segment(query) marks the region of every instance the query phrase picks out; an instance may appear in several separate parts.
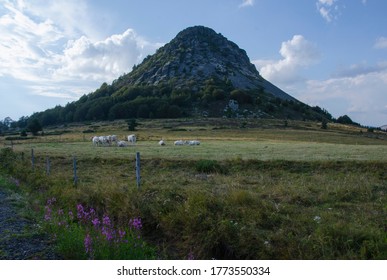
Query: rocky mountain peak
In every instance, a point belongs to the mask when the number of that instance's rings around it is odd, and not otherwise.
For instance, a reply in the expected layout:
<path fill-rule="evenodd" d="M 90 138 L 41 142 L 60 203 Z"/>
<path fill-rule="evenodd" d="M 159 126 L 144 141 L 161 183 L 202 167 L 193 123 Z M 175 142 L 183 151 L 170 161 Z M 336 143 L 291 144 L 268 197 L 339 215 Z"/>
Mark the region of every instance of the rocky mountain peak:
<path fill-rule="evenodd" d="M 236 89 L 255 89 L 264 90 L 282 99 L 291 100 L 295 99 L 261 77 L 255 66 L 251 63 L 245 51 L 219 33 L 210 28 L 202 26 L 194 26 L 185 29 L 178 33 L 174 39 L 159 49 L 155 54 L 144 59 L 142 63 L 134 68 L 132 72 L 124 76 L 125 84 L 134 85 L 154 86 L 164 84 L 171 85 L 175 88 L 186 88 L 199 91 L 204 87 L 206 81 L 212 79 L 229 84 Z"/>

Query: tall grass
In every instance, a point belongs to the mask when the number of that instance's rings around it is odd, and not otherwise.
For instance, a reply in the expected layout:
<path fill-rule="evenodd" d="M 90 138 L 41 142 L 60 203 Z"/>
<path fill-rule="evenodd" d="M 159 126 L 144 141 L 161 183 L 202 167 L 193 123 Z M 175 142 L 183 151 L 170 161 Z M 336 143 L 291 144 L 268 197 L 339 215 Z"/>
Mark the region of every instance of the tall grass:
<path fill-rule="evenodd" d="M 386 243 L 386 202 L 387 181 L 384 162 L 314 162 L 235 160 L 208 162 L 190 160 L 144 159 L 142 163 L 143 186 L 140 192 L 136 189 L 133 171 L 130 166 L 122 166 L 125 161 L 118 159 L 84 159 L 78 166 L 84 170 L 80 174 L 79 183 L 75 188 L 70 180 L 64 180 L 61 173 L 47 176 L 37 167 L 33 173 L 18 160 L 5 164 L 13 177 L 28 184 L 28 189 L 37 190 L 41 201 L 53 197 L 57 198 L 55 214 L 60 209 L 66 212 L 78 205 L 95 209 L 100 221 L 107 212 L 115 228 L 129 233 L 128 225 L 131 218 L 140 217 L 142 222 L 141 236 L 146 242 L 157 246 L 157 252 L 149 250 L 142 255 L 138 251 L 135 256 L 123 255 L 118 247 L 109 245 L 100 231 L 95 231 L 91 222 L 86 226 L 78 220 L 71 222 L 67 232 L 57 225 L 59 217 L 49 228 L 57 234 L 62 254 L 67 258 L 151 258 L 155 257 L 179 259 L 193 256 L 198 259 L 385 259 L 387 250 Z M 102 251 L 89 254 L 85 251 L 85 240 L 87 236 L 94 242 L 107 242 L 97 245 Z M 63 158 L 52 158 L 53 164 L 64 166 Z M 40 208 L 42 218 L 45 214 L 42 204 Z"/>
<path fill-rule="evenodd" d="M 383 140 L 365 137 L 352 129 L 345 133 L 335 128 L 325 132 L 315 129 L 310 123 L 289 124 L 293 129 L 278 129 L 273 122 L 268 129 L 263 128 L 267 123 L 247 122 L 248 130 L 235 129 L 236 123 L 213 122 L 208 125 L 194 126 L 178 121 L 168 120 L 163 123 L 146 122 L 137 133 L 140 140 L 136 146 L 125 149 L 114 147 L 93 147 L 89 141 L 74 133 L 63 135 L 62 141 L 55 141 L 55 135 L 45 141 L 14 145 L 14 151 L 2 150 L 0 156 L 0 168 L 4 174 L 19 181 L 37 213 L 44 219 L 46 201 L 54 196 L 57 201 L 52 206 L 51 219 L 46 222 L 47 228 L 57 235 L 57 243 L 64 258 L 80 259 L 129 258 L 212 259 L 387 259 L 387 253 L 387 205 L 386 144 Z M 104 215 L 108 215 L 115 232 L 115 242 L 110 242 L 102 232 L 102 227 L 96 228 L 90 220 L 85 223 L 75 215 L 77 205 L 81 205 L 88 214 L 93 209 L 101 225 Z M 134 160 L 135 151 L 141 151 L 142 187 L 139 191 L 135 183 Z M 201 145 L 193 147 L 173 147 L 172 139 L 201 139 Z M 78 157 L 78 184 L 74 186 L 72 180 L 72 154 Z M 141 216 L 141 239 L 137 239 L 137 231 L 130 227 L 129 220 Z M 96 134 L 120 134 L 119 130 L 102 126 Z M 33 172 L 28 156 L 31 148 L 35 148 L 36 164 Z M 52 171 L 49 176 L 45 174 L 45 157 L 50 155 Z M 119 231 L 125 231 L 127 243 L 120 242 Z M 163 137 L 168 146 L 158 146 L 157 141 Z M 85 251 L 89 245 L 102 251 Z M 132 247 L 144 247 L 144 251 L 135 251 Z M 75 217 L 72 221 L 68 213 L 70 209 Z M 24 151 L 24 162 L 20 155 Z M 68 227 L 66 231 L 63 226 L 65 222 Z M 124 255 L 130 251 L 135 255 Z"/>

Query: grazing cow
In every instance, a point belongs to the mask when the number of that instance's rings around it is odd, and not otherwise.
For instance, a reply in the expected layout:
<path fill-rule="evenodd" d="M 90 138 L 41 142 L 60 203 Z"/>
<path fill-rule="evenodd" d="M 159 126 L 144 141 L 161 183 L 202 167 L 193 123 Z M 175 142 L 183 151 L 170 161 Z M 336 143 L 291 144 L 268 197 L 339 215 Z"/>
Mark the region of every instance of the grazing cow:
<path fill-rule="evenodd" d="M 133 135 L 129 135 L 127 138 L 129 143 L 133 145 L 136 143 L 136 135 L 132 134 Z"/>
<path fill-rule="evenodd" d="M 99 144 L 99 137 L 98 136 L 94 136 L 92 139 L 93 145 L 98 146 Z"/>
<path fill-rule="evenodd" d="M 117 140 L 118 140 L 116 135 L 111 135 L 110 138 L 111 138 L 111 142 L 117 142 Z"/>
<path fill-rule="evenodd" d="M 160 140 L 158 144 L 161 146 L 163 146 L 167 144 L 163 141 L 165 140 Z"/>
<path fill-rule="evenodd" d="M 200 141 L 196 140 L 192 140 L 188 142 L 188 145 L 200 145 Z"/>
<path fill-rule="evenodd" d="M 186 144 L 184 143 L 186 142 L 182 140 L 178 140 L 174 142 L 174 145 L 179 146 Z"/>
<path fill-rule="evenodd" d="M 118 147 L 127 147 L 128 145 L 129 144 L 125 141 L 118 141 L 117 144 Z"/>
<path fill-rule="evenodd" d="M 109 144 L 109 141 L 107 136 L 99 136 L 99 143 L 101 143 L 103 145 Z"/>

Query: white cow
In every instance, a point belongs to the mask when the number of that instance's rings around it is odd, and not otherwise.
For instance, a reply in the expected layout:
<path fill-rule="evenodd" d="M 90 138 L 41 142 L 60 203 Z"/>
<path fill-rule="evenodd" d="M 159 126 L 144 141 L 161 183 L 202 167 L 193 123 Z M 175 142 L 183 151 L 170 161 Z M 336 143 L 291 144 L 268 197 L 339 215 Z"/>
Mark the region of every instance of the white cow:
<path fill-rule="evenodd" d="M 160 140 L 158 144 L 161 146 L 163 146 L 167 144 L 163 141 L 165 140 Z"/>
<path fill-rule="evenodd" d="M 133 145 L 136 143 L 136 135 L 132 134 L 133 135 L 129 135 L 127 138 L 129 143 Z"/>
<path fill-rule="evenodd" d="M 186 142 L 182 140 L 178 140 L 174 142 L 174 145 L 179 146 L 186 144 L 184 143 Z"/>
<path fill-rule="evenodd" d="M 127 147 L 128 145 L 129 144 L 125 141 L 118 141 L 117 144 L 118 147 Z"/>
<path fill-rule="evenodd" d="M 98 136 L 94 136 L 92 139 L 93 145 L 98 146 L 99 144 L 99 137 Z"/>
<path fill-rule="evenodd" d="M 99 143 L 103 145 L 104 145 L 108 144 L 109 146 L 109 140 L 107 136 L 99 136 Z"/>
<path fill-rule="evenodd" d="M 200 141 L 196 140 L 190 140 L 192 141 L 188 141 L 188 145 L 200 145 Z"/>

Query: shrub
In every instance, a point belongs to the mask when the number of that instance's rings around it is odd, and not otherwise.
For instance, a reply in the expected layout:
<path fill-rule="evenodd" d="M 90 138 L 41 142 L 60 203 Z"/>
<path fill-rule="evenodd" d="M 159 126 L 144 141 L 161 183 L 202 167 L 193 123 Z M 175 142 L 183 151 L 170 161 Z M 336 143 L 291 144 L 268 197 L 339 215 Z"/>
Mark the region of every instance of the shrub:
<path fill-rule="evenodd" d="M 197 162 L 195 166 L 197 172 L 206 173 L 223 173 L 221 174 L 227 173 L 225 168 L 220 165 L 216 160 L 201 160 Z"/>

